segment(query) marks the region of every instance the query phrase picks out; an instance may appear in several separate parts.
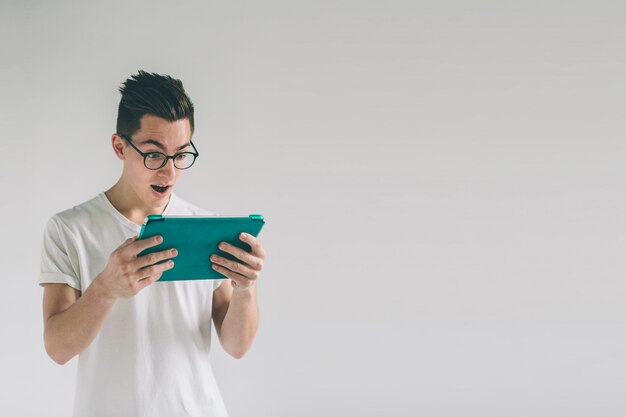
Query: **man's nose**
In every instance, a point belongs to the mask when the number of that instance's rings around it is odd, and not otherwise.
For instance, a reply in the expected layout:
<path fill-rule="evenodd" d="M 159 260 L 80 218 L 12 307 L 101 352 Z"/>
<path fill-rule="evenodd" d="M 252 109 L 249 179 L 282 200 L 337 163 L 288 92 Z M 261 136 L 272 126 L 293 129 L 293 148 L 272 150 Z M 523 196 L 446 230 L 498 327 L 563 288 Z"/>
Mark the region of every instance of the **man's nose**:
<path fill-rule="evenodd" d="M 174 160 L 168 158 L 164 166 L 159 169 L 159 174 L 170 177 L 174 176 L 176 172 L 175 173 L 176 169 L 174 165 Z"/>

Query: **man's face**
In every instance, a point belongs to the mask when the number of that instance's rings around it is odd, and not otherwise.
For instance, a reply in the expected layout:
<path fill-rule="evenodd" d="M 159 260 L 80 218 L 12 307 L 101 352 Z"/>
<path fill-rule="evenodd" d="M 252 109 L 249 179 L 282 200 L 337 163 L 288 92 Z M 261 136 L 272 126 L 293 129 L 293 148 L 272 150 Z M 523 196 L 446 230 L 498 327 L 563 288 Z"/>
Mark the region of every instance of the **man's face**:
<path fill-rule="evenodd" d="M 164 167 L 153 171 L 145 167 L 144 158 L 120 137 L 116 136 L 114 140 L 114 146 L 119 157 L 124 160 L 123 180 L 137 199 L 139 203 L 149 208 L 161 208 L 167 204 L 172 190 L 182 172 L 174 167 L 173 160 L 169 159 Z M 180 152 L 193 151 L 190 144 L 191 132 L 189 119 L 182 119 L 170 122 L 153 115 L 144 115 L 140 120 L 140 129 L 132 135 L 131 139 L 133 144 L 144 153 L 160 152 L 170 156 Z"/>

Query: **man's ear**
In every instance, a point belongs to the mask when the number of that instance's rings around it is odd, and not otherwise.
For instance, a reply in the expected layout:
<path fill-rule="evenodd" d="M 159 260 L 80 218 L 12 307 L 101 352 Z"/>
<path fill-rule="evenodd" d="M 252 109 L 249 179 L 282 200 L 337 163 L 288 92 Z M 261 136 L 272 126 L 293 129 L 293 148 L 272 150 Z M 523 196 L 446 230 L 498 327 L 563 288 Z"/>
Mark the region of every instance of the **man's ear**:
<path fill-rule="evenodd" d="M 115 153 L 117 157 L 121 160 L 125 160 L 125 146 L 124 139 L 118 135 L 113 133 L 112 138 L 112 146 Z"/>

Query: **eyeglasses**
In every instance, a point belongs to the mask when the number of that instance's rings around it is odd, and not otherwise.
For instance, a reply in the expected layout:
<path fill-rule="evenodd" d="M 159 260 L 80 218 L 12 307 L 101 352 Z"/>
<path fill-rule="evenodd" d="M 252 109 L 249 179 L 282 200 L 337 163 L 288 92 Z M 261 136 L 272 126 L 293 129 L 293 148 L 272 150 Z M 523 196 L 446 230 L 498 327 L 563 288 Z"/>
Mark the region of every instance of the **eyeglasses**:
<path fill-rule="evenodd" d="M 157 170 L 165 166 L 170 158 L 173 160 L 174 167 L 181 170 L 190 168 L 194 163 L 199 154 L 192 141 L 189 141 L 195 152 L 183 152 L 170 156 L 160 152 L 151 152 L 145 153 L 138 149 L 126 135 L 117 133 L 118 135 L 127 141 L 129 145 L 139 153 L 144 159 L 144 164 L 147 169 L 153 170 Z"/>

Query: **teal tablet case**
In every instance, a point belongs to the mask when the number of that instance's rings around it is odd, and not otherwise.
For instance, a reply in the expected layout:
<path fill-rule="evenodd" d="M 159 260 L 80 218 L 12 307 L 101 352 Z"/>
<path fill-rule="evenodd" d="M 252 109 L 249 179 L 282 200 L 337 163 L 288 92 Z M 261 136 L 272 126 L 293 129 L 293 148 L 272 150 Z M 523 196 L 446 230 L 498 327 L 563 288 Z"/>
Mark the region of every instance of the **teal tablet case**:
<path fill-rule="evenodd" d="M 239 239 L 239 235 L 244 232 L 257 237 L 265 223 L 262 215 L 254 214 L 249 216 L 235 217 L 209 216 L 173 216 L 149 215 L 141 228 L 138 239 L 143 239 L 158 235 L 163 236 L 163 243 L 144 250 L 139 256 L 172 248 L 176 248 L 179 254 L 174 259 L 174 268 L 164 271 L 159 281 L 193 280 L 210 279 L 221 279 L 226 278 L 212 268 L 212 263 L 209 258 L 213 253 L 232 260 L 236 259 L 231 255 L 218 249 L 218 244 L 224 241 L 247 251 L 251 250 L 250 246 Z"/>

